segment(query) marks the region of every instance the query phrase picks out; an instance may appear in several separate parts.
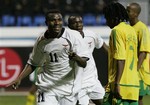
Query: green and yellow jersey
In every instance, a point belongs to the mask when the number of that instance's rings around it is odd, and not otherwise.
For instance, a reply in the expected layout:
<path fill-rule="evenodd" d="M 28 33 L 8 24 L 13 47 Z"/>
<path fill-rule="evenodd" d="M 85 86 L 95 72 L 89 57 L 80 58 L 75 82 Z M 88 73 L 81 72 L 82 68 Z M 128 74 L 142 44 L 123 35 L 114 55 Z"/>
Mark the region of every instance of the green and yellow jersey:
<path fill-rule="evenodd" d="M 149 52 L 147 53 L 146 53 L 146 57 L 143 62 L 140 69 L 139 70 L 139 75 L 140 79 L 141 79 L 143 80 L 145 84 L 150 85 L 150 72 L 149 63 L 149 59 L 150 53 L 149 55 L 150 51 L 150 33 L 148 27 L 142 22 L 140 21 L 136 23 L 133 27 L 136 31 L 138 40 L 138 53 L 141 52 Z"/>
<path fill-rule="evenodd" d="M 120 86 L 120 93 L 122 97 L 122 99 L 133 100 L 138 100 L 139 92 L 139 82 L 137 68 L 137 38 L 136 33 L 133 27 L 132 27 L 124 22 L 122 22 L 113 28 L 110 36 L 109 45 L 110 46 L 109 53 L 109 60 L 108 74 L 110 89 L 113 92 L 114 83 L 116 75 L 117 69 L 117 60 L 125 60 L 125 64 L 122 76 L 119 84 Z"/>

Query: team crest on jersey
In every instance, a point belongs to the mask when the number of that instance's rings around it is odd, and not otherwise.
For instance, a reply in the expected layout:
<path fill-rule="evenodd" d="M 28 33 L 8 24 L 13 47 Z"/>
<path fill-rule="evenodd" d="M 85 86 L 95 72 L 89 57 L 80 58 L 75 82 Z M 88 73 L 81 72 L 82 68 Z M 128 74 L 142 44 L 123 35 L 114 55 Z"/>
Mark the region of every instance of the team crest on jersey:
<path fill-rule="evenodd" d="M 88 42 L 89 47 L 91 47 L 92 42 Z"/>
<path fill-rule="evenodd" d="M 62 44 L 62 46 L 63 46 L 66 53 L 67 53 L 68 55 L 69 51 L 67 47 L 70 45 L 66 44 Z"/>
<path fill-rule="evenodd" d="M 70 45 L 66 44 L 63 44 L 64 48 L 68 48 L 66 47 Z"/>

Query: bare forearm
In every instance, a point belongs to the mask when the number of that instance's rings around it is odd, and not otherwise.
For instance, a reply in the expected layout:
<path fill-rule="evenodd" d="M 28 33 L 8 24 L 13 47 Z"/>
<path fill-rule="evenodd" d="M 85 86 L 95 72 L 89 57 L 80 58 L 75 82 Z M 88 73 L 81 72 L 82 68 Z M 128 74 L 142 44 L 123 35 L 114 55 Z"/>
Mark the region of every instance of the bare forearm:
<path fill-rule="evenodd" d="M 103 45 L 104 46 L 102 46 L 106 53 L 108 53 L 109 46 L 104 42 Z"/>
<path fill-rule="evenodd" d="M 138 59 L 138 65 L 137 69 L 139 70 L 140 69 L 143 62 L 146 56 L 146 52 L 140 52 Z"/>
<path fill-rule="evenodd" d="M 87 62 L 87 59 L 86 57 L 83 57 L 83 58 L 77 55 L 76 55 L 74 59 L 80 67 L 81 67 L 85 68 L 87 64 L 86 60 Z"/>
<path fill-rule="evenodd" d="M 124 70 L 125 60 L 117 60 L 117 71 L 115 81 L 116 84 L 119 84 L 120 80 L 122 76 L 123 70 Z"/>
<path fill-rule="evenodd" d="M 33 71 L 31 70 L 33 70 L 31 65 L 27 64 L 17 79 L 16 77 L 16 80 L 15 80 L 9 84 L 8 83 L 7 87 L 11 86 L 15 89 L 17 89 L 20 84 L 22 79 L 23 79 Z"/>
<path fill-rule="evenodd" d="M 31 65 L 27 64 L 26 65 L 25 67 L 19 76 L 18 78 L 21 80 L 25 78 L 27 76 L 33 71 Z"/>
<path fill-rule="evenodd" d="M 69 59 L 72 60 L 77 61 L 75 62 L 79 65 L 78 66 L 85 68 L 87 63 L 86 61 L 89 59 L 85 57 L 81 57 L 76 54 L 77 53 L 71 52 L 69 54 Z"/>

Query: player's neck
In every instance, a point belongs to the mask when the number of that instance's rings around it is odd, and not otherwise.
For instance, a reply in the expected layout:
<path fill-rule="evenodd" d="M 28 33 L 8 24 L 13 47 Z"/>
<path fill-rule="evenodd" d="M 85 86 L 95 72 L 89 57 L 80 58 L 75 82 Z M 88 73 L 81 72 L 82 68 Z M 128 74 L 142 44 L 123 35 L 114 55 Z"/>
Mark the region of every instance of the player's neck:
<path fill-rule="evenodd" d="M 79 31 L 82 37 L 84 38 L 84 33 L 81 29 L 81 31 Z"/>
<path fill-rule="evenodd" d="M 133 26 L 138 22 L 139 22 L 138 18 L 134 18 L 136 19 L 130 21 L 131 26 Z"/>
<path fill-rule="evenodd" d="M 44 36 L 46 36 L 44 37 L 48 39 L 51 38 L 57 38 L 61 37 L 64 31 L 64 28 L 62 28 L 62 30 L 58 33 L 51 32 L 48 30 L 46 31 Z"/>

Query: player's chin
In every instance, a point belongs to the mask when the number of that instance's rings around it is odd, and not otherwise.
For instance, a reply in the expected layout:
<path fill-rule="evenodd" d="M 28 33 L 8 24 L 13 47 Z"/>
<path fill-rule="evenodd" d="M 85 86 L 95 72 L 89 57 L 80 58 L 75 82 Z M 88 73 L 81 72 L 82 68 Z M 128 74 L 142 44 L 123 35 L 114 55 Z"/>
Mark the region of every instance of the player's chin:
<path fill-rule="evenodd" d="M 56 33 L 60 33 L 61 29 L 62 28 L 55 28 L 52 30 Z"/>

